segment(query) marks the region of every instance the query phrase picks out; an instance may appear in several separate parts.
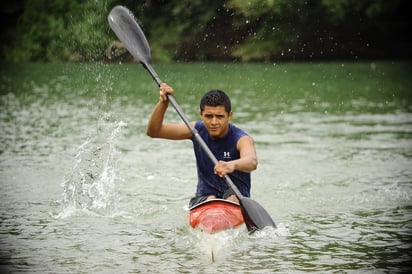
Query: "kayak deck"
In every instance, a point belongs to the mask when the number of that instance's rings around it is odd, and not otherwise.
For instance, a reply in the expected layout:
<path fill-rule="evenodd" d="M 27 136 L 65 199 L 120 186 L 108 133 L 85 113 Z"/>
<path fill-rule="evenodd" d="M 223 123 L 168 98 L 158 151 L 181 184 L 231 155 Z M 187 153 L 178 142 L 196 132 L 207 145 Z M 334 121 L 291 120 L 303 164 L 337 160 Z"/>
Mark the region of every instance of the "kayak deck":
<path fill-rule="evenodd" d="M 237 227 L 244 223 L 244 221 L 240 206 L 240 205 L 234 202 L 222 199 L 211 199 L 198 204 L 189 209 L 189 223 L 192 228 L 200 229 L 207 232 L 211 234 L 223 230 Z"/>

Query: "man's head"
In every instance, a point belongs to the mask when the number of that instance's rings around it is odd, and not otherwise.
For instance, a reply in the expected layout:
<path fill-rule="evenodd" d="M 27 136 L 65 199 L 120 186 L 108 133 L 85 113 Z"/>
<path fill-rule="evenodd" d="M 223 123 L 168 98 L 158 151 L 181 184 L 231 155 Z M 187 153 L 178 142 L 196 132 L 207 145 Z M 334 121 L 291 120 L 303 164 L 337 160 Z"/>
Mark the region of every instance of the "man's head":
<path fill-rule="evenodd" d="M 232 116 L 231 107 L 231 103 L 229 98 L 223 91 L 219 90 L 211 90 L 204 95 L 201 100 L 200 105 L 200 114 L 201 118 L 207 129 L 212 138 L 220 138 L 224 137 L 227 133 L 229 128 L 229 123 Z"/>
<path fill-rule="evenodd" d="M 201 113 L 204 110 L 205 106 L 213 106 L 211 107 L 219 106 L 223 106 L 228 114 L 229 113 L 231 112 L 231 102 L 229 97 L 223 91 L 219 90 L 211 90 L 206 93 L 205 93 L 200 102 L 200 109 Z"/>

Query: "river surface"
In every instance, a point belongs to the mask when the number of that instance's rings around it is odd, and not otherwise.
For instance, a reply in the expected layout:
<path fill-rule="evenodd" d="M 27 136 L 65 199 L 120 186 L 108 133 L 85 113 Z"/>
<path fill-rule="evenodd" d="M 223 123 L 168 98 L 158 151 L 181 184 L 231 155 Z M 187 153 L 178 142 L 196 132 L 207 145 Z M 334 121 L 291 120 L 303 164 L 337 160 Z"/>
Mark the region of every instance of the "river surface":
<path fill-rule="evenodd" d="M 232 99 L 234 116 L 232 121 L 246 130 L 255 139 L 259 162 L 259 168 L 252 173 L 252 198 L 260 203 L 274 219 L 278 228 L 265 230 L 249 235 L 244 227 L 212 235 L 193 230 L 189 227 L 186 206 L 195 189 L 196 171 L 191 142 L 150 139 L 145 134 L 145 127 L 152 108 L 158 99 L 158 88 L 142 67 L 135 64 L 43 64 L 3 65 L 1 69 L 0 91 L 0 273 L 345 273 L 404 273 L 411 267 L 412 219 L 412 86 L 409 74 L 412 65 L 403 63 L 335 63 L 320 64 L 167 64 L 155 66 L 161 78 L 176 88 L 176 99 L 191 120 L 198 119 L 198 101 L 203 92 L 212 88 L 220 88 L 228 92 Z M 167 121 L 181 122 L 171 108 L 167 115 Z"/>

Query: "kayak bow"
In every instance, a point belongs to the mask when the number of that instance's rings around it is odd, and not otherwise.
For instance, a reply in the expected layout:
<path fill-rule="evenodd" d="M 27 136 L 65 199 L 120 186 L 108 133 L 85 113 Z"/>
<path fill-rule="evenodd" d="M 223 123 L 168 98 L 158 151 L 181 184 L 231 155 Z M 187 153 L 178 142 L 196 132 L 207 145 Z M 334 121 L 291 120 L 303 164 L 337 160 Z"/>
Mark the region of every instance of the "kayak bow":
<path fill-rule="evenodd" d="M 192 228 L 196 228 L 207 232 L 211 234 L 216 233 L 220 231 L 237 227 L 244 223 L 244 221 L 240 206 L 240 205 L 234 202 L 228 200 L 220 199 L 211 199 L 198 204 L 189 209 L 189 223 Z"/>

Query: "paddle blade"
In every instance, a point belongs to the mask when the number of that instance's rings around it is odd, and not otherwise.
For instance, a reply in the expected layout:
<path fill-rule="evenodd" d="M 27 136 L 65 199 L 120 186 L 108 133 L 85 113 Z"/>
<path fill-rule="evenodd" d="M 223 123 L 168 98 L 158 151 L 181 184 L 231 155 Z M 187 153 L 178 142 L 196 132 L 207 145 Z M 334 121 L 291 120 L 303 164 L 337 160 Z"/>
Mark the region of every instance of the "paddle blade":
<path fill-rule="evenodd" d="M 257 230 L 261 230 L 267 227 L 272 227 L 277 228 L 274 222 L 270 216 L 264 208 L 259 204 L 255 201 L 249 198 L 245 197 L 237 197 L 241 199 L 239 199 L 245 223 L 249 232 L 251 233 Z"/>
<path fill-rule="evenodd" d="M 108 21 L 110 26 L 116 35 L 128 50 L 133 57 L 138 61 L 144 64 L 151 64 L 151 56 L 150 47 L 146 38 L 143 32 L 138 24 L 135 19 L 132 13 L 126 8 L 122 6 L 115 6 L 111 11 L 108 16 Z"/>

